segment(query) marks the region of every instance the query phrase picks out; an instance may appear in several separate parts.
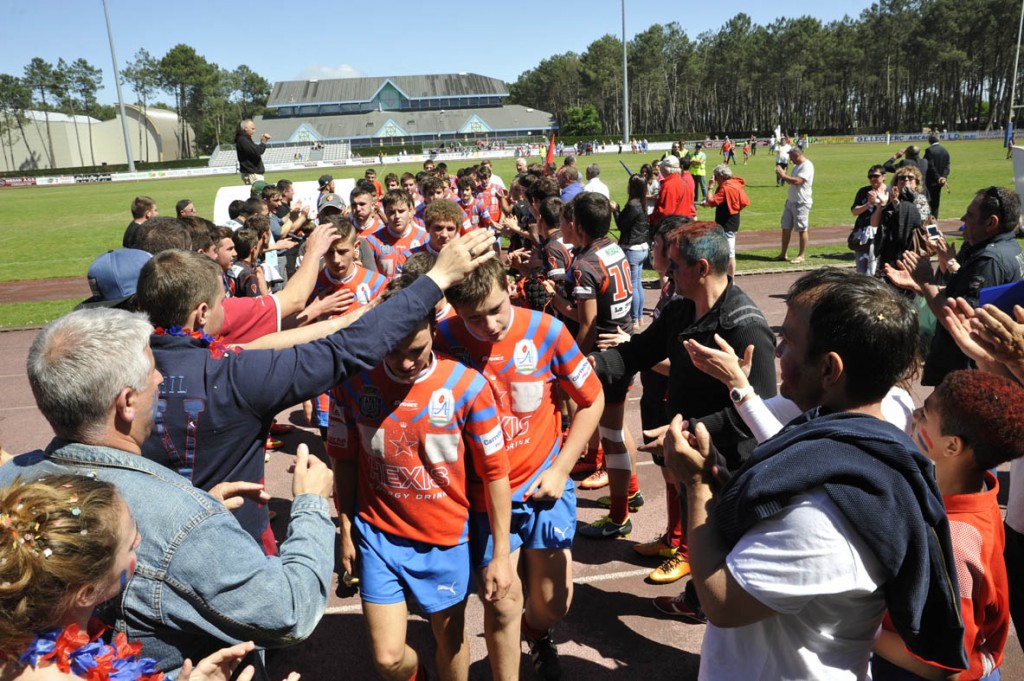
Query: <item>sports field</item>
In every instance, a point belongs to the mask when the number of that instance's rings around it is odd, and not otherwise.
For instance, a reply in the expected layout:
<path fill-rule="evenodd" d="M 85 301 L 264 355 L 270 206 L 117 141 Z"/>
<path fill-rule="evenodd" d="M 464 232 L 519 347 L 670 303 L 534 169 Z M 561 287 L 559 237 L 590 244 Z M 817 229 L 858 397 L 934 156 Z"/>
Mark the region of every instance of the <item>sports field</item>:
<path fill-rule="evenodd" d="M 91 261 L 103 251 L 120 247 L 123 230 L 130 220 L 129 205 L 136 194 L 153 196 L 163 214 L 169 214 L 179 199 L 190 198 L 201 216 L 210 213 L 218 187 L 237 180 L 230 176 L 55 187 L 0 189 L 0 281 L 9 281 L 84 276 Z M 884 161 L 898 149 L 898 145 L 819 145 L 812 145 L 806 155 L 815 163 L 814 205 L 811 215 L 811 226 L 851 224 L 849 208 L 856 190 L 865 183 L 867 166 Z M 952 158 L 951 193 L 943 196 L 943 217 L 957 217 L 977 188 L 993 184 L 1011 185 L 1012 169 L 999 140 L 946 142 Z M 743 213 L 742 230 L 776 230 L 787 191 L 774 185 L 774 157 L 763 147 L 747 166 L 735 166 L 736 175 L 745 179 L 752 204 Z M 580 169 L 593 160 L 602 166 L 602 180 L 611 188 L 614 200 L 624 203 L 627 174 L 620 160 L 635 172 L 645 160 L 654 161 L 661 154 L 627 155 L 602 154 L 578 159 Z M 69 300 L 26 306 L 0 304 L 0 327 L 45 321 L 75 304 Z M 308 169 L 268 174 L 267 179 L 315 180 L 324 169 Z M 389 172 L 418 171 L 421 165 L 410 163 L 376 166 L 379 179 Z M 514 176 L 514 160 L 501 158 L 494 163 L 495 172 L 506 180 Z M 334 171 L 336 178 L 362 176 L 364 168 L 339 168 Z M 764 266 L 762 259 L 740 259 L 739 270 Z M 813 252 L 834 250 L 836 257 L 847 255 L 845 247 L 818 247 Z M 713 151 L 708 157 L 708 173 L 722 158 Z M 713 209 L 700 209 L 701 219 L 713 219 Z M 449 168 L 452 173 L 464 162 L 450 161 Z"/>

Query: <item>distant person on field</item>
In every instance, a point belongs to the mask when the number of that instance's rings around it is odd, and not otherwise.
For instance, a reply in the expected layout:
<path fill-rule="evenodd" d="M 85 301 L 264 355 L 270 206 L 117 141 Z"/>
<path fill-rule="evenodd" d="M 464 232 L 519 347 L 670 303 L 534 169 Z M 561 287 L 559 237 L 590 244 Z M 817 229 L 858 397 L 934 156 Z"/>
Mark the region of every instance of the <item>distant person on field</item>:
<path fill-rule="evenodd" d="M 746 207 L 750 205 L 750 200 L 745 191 L 745 180 L 734 176 L 732 170 L 728 165 L 723 163 L 715 167 L 713 174 L 716 190 L 715 195 L 708 195 L 702 206 L 707 207 L 716 207 L 715 223 L 722 227 L 729 242 L 730 261 L 728 275 L 733 276 L 735 269 L 735 252 L 736 234 L 740 227 L 740 212 Z"/>
<path fill-rule="evenodd" d="M 251 185 L 255 182 L 263 180 L 265 171 L 262 156 L 266 148 L 266 143 L 270 138 L 270 134 L 262 133 L 258 146 L 252 139 L 255 132 L 255 123 L 250 118 L 241 122 L 240 128 L 235 138 L 235 148 L 242 180 L 244 184 Z"/>
<path fill-rule="evenodd" d="M 950 160 L 949 153 L 939 142 L 939 136 L 935 133 L 931 133 L 928 138 L 929 146 L 923 154 L 928 164 L 924 173 L 925 185 L 928 195 L 931 214 L 937 219 L 941 200 L 941 194 L 946 185 L 948 176 L 950 172 Z"/>
<path fill-rule="evenodd" d="M 794 165 L 791 175 L 780 166 L 776 166 L 776 174 L 779 180 L 789 185 L 789 191 L 781 221 L 782 233 L 781 253 L 775 260 L 786 261 L 793 229 L 798 232 L 799 248 L 797 256 L 790 261 L 795 264 L 803 263 L 808 243 L 809 213 L 813 202 L 812 195 L 812 187 L 814 179 L 814 164 L 806 158 L 799 147 L 790 147 L 788 154 L 789 159 Z"/>

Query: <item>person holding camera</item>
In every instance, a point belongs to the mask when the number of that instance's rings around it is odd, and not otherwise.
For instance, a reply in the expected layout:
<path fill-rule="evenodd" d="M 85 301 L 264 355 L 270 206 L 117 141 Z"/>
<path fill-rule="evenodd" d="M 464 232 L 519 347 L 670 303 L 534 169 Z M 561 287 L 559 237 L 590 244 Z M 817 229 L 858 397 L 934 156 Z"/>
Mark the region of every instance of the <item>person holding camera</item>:
<path fill-rule="evenodd" d="M 927 201 L 919 189 L 922 182 L 921 172 L 914 165 L 907 165 L 898 169 L 884 204 L 871 215 L 870 225 L 878 229 L 875 242 L 875 251 L 878 256 L 878 264 L 894 267 L 906 251 L 915 249 L 915 234 L 919 232 L 930 214 Z"/>
<path fill-rule="evenodd" d="M 855 254 L 856 268 L 858 272 L 874 276 L 876 270 L 877 262 L 875 247 L 876 227 L 871 225 L 871 219 L 886 201 L 888 197 L 888 190 L 884 181 L 884 168 L 880 165 L 874 165 L 869 168 L 867 176 L 870 184 L 859 189 L 851 207 L 851 213 L 856 218 L 853 229 L 848 239 L 848 244 Z"/>

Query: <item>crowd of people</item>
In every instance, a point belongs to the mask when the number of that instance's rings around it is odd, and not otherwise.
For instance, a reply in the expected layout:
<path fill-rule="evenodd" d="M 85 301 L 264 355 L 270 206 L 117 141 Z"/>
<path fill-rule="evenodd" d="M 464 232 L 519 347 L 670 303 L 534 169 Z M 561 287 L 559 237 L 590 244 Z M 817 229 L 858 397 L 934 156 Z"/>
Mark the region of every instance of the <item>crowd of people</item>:
<path fill-rule="evenodd" d="M 484 605 L 484 637 L 493 678 L 517 679 L 524 640 L 539 679 L 563 679 L 556 639 L 573 602 L 573 541 L 610 541 L 633 532 L 630 514 L 645 504 L 635 468 L 640 450 L 662 467 L 667 515 L 665 532 L 633 547 L 660 562 L 649 579 L 664 584 L 690 577 L 681 593 L 653 602 L 665 616 L 707 625 L 702 644 L 701 679 L 985 678 L 997 680 L 1011 616 L 1024 624 L 1024 484 L 1013 475 L 1004 529 L 993 468 L 1024 455 L 1024 308 L 980 306 L 981 289 L 1022 280 L 1024 256 L 1013 237 L 1021 207 L 1016 193 L 996 186 L 977 192 L 964 216 L 965 246 L 957 253 L 940 235 L 919 249 L 888 245 L 932 205 L 907 192 L 931 176 L 915 164 L 894 165 L 896 193 L 884 185 L 885 164 L 873 165 L 852 209 L 873 245 L 855 271 L 827 268 L 807 272 L 790 287 L 780 336 L 734 278 L 736 233 L 748 199 L 731 146 L 704 188 L 706 152 L 682 144 L 628 178 L 626 205 L 611 201 L 597 162 L 579 172 L 571 156 L 558 168 L 516 159 L 516 176 L 504 182 L 486 161 L 456 171 L 427 160 L 421 173 L 377 177 L 370 169 L 343 198 L 325 174 L 315 207 L 300 204 L 288 179 L 269 185 L 256 164 L 241 167 L 252 198 L 231 204 L 229 222 L 215 226 L 189 198 L 177 203 L 174 218 L 161 217 L 153 199 L 137 197 L 121 248 L 100 255 L 88 270 L 94 296 L 38 333 L 28 356 L 28 375 L 36 403 L 57 436 L 46 448 L 0 464 L 0 660 L 4 678 L 183 679 L 266 678 L 261 651 L 308 639 L 326 610 L 332 574 L 359 590 L 375 670 L 384 680 L 467 679 L 466 601 L 474 589 Z M 264 478 L 279 411 L 301 404 L 323 440 L 326 462 L 302 445 L 295 456 L 288 535 L 280 545 L 270 527 Z M 791 191 L 783 219 L 783 255 L 796 228 L 803 258 L 814 168 L 796 145 L 775 174 Z M 406 641 L 409 611 L 425 614 L 436 644 L 432 664 Z M 916 408 L 908 389 L 919 371 L 923 312 L 937 319 L 920 380 L 935 391 Z M 589 525 L 576 522 L 576 488 L 609 490 L 599 501 L 609 512 Z M 647 319 L 640 274 L 648 261 L 661 277 L 658 302 Z M 627 395 L 640 374 L 642 434 L 625 427 Z M 697 221 L 697 205 L 715 208 L 714 221 Z M 251 120 L 238 133 L 252 142 Z"/>

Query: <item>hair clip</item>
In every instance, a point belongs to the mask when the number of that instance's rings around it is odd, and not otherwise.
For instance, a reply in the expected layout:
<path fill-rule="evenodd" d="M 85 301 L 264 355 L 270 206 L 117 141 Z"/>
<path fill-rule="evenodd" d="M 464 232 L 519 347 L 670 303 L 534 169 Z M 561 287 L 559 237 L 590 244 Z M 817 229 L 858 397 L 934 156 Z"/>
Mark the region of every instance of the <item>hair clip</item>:
<path fill-rule="evenodd" d="M 79 534 L 82 536 L 86 536 L 88 533 L 89 532 L 85 529 L 82 529 Z"/>
<path fill-rule="evenodd" d="M 52 549 L 48 548 L 47 548 L 42 551 L 44 558 L 48 558 L 52 556 L 54 554 L 53 553 Z"/>
<path fill-rule="evenodd" d="M 79 507 L 73 507 L 71 510 L 71 514 L 76 517 L 80 516 L 81 512 Z"/>
<path fill-rule="evenodd" d="M 884 314 L 880 313 L 878 313 L 877 316 L 877 320 L 879 321 L 883 321 L 886 319 L 885 318 Z"/>

